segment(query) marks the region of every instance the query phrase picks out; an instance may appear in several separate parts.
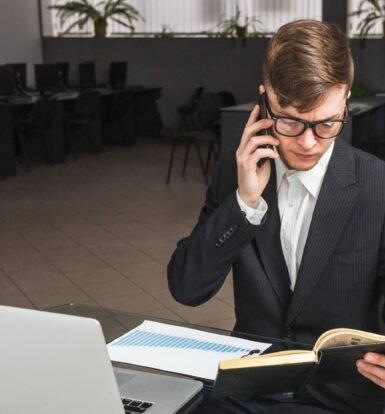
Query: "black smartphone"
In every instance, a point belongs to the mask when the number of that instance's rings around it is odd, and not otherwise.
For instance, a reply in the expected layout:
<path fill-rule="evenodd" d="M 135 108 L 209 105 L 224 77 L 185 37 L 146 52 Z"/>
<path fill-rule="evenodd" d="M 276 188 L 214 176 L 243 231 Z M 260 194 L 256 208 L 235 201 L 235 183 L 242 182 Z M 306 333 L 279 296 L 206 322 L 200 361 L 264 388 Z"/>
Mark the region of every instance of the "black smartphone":
<path fill-rule="evenodd" d="M 267 117 L 267 112 L 265 100 L 266 99 L 265 94 L 266 93 L 263 93 L 259 95 L 258 100 L 258 104 L 260 107 L 260 115 L 259 119 L 266 119 Z M 262 129 L 258 135 L 271 135 L 272 132 L 270 127 L 266 129 Z M 257 163 L 257 167 L 262 167 L 266 161 L 268 159 L 266 158 L 261 158 Z M 270 145 L 266 144 L 259 147 L 260 148 L 268 148 L 272 149 L 273 147 Z"/>

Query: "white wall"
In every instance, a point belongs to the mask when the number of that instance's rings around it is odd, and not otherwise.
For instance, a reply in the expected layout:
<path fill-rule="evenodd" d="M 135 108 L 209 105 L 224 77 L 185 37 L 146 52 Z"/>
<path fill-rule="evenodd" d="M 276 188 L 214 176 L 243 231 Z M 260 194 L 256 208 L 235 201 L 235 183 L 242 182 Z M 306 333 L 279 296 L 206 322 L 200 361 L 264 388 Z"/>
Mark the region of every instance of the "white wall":
<path fill-rule="evenodd" d="M 357 29 L 358 24 L 365 15 L 365 12 L 361 17 L 353 16 L 349 18 L 348 23 L 348 33 L 349 37 L 354 37 L 359 35 L 359 31 Z M 374 22 L 373 27 L 368 34 L 368 37 L 377 37 L 381 38 L 383 33 L 382 20 L 377 18 Z M 349 14 L 358 10 L 361 2 L 361 0 L 348 0 L 348 12 Z M 366 4 L 364 9 L 373 9 Z M 380 6 L 383 3 L 379 2 Z"/>
<path fill-rule="evenodd" d="M 38 63 L 42 61 L 42 52 L 40 31 L 39 24 L 39 11 L 38 0 L 0 0 L 0 64 L 9 63 L 28 62 L 28 78 L 29 84 L 33 85 L 33 64 Z"/>
<path fill-rule="evenodd" d="M 244 23 L 245 16 L 259 20 L 253 26 L 254 30 L 266 33 L 274 33 L 278 27 L 289 21 L 300 18 L 311 18 L 322 19 L 322 0 L 209 0 L 130 0 L 131 4 L 138 10 L 145 20 L 134 23 L 137 33 L 159 33 L 164 28 L 174 33 L 195 32 L 215 32 L 219 31 L 218 25 L 221 20 L 235 16 L 236 5 L 240 7 L 240 23 Z M 48 5 L 62 3 L 67 0 L 42 0 L 44 36 L 55 36 L 62 32 L 73 20 L 69 19 L 62 28 L 55 12 L 48 9 Z M 116 23 L 110 23 L 109 28 L 110 34 L 127 33 L 127 29 Z M 93 28 L 90 23 L 84 27 L 83 32 L 76 28 L 72 31 L 93 36 Z M 96 5 L 100 0 L 89 0 Z"/>

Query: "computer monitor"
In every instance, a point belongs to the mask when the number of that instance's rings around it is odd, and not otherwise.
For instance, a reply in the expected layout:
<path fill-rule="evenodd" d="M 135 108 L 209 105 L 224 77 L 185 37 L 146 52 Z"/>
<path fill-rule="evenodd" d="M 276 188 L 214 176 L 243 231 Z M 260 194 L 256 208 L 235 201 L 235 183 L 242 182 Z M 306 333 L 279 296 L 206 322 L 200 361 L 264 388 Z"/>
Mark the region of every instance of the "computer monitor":
<path fill-rule="evenodd" d="M 58 79 L 58 83 L 60 87 L 64 88 L 68 87 L 69 73 L 69 63 L 67 62 L 58 62 L 56 63 Z"/>
<path fill-rule="evenodd" d="M 56 64 L 34 64 L 35 78 L 35 89 L 43 93 L 57 90 L 61 87 L 58 82 L 58 69 Z"/>
<path fill-rule="evenodd" d="M 27 64 L 25 63 L 11 63 L 5 65 L 8 66 L 12 67 L 13 72 L 15 81 L 16 88 L 20 91 L 25 90 L 27 87 L 27 74 L 26 72 L 27 68 Z"/>
<path fill-rule="evenodd" d="M 2 65 L 4 66 L 0 66 L 0 95 L 11 95 L 15 93 L 16 91 L 16 87 L 13 69 L 11 66 L 7 65 Z"/>
<path fill-rule="evenodd" d="M 79 86 L 82 88 L 92 88 L 96 87 L 96 86 L 95 63 L 90 61 L 91 62 L 85 62 L 79 63 Z"/>
<path fill-rule="evenodd" d="M 127 76 L 127 62 L 110 62 L 109 80 L 109 84 L 113 87 L 122 87 L 126 84 Z"/>

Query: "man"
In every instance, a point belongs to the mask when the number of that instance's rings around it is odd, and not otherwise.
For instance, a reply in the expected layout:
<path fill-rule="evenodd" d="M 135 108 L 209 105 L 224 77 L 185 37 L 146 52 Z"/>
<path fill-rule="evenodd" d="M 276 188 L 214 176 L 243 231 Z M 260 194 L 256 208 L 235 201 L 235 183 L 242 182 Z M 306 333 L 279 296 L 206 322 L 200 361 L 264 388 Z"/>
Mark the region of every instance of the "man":
<path fill-rule="evenodd" d="M 169 287 L 174 297 L 182 303 L 193 306 L 206 302 L 218 292 L 232 267 L 233 273 L 236 322 L 234 330 L 312 344 L 326 330 L 339 327 L 347 327 L 376 332 L 380 329 L 379 302 L 385 274 L 385 164 L 377 158 L 353 148 L 338 138 L 348 118 L 348 99 L 353 79 L 353 63 L 347 39 L 334 25 L 311 20 L 300 20 L 285 25 L 273 36 L 267 48 L 263 66 L 262 105 L 266 106 L 267 119 L 260 119 L 261 108 L 258 104 L 251 113 L 236 153 L 224 156 L 216 170 L 197 224 L 189 237 L 180 240 L 168 266 Z M 372 381 L 355 384 L 338 384 L 307 387 L 289 401 L 280 397 L 245 403 L 232 399 L 211 402 L 206 412 L 301 413 L 382 413 L 382 389 L 385 385 L 385 356 L 368 354 L 357 365 L 357 370 Z M 267 135 L 258 135 L 265 129 L 271 129 Z"/>

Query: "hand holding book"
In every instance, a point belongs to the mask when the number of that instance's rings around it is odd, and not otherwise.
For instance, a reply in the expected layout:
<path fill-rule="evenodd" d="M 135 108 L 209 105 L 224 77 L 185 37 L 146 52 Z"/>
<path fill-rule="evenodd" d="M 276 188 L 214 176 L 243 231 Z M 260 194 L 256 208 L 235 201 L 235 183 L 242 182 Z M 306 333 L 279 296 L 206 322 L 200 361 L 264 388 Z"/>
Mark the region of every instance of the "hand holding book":
<path fill-rule="evenodd" d="M 369 352 L 364 355 L 363 358 L 357 361 L 357 368 L 361 375 L 362 375 L 379 386 L 385 389 L 385 356 L 377 353 Z"/>

